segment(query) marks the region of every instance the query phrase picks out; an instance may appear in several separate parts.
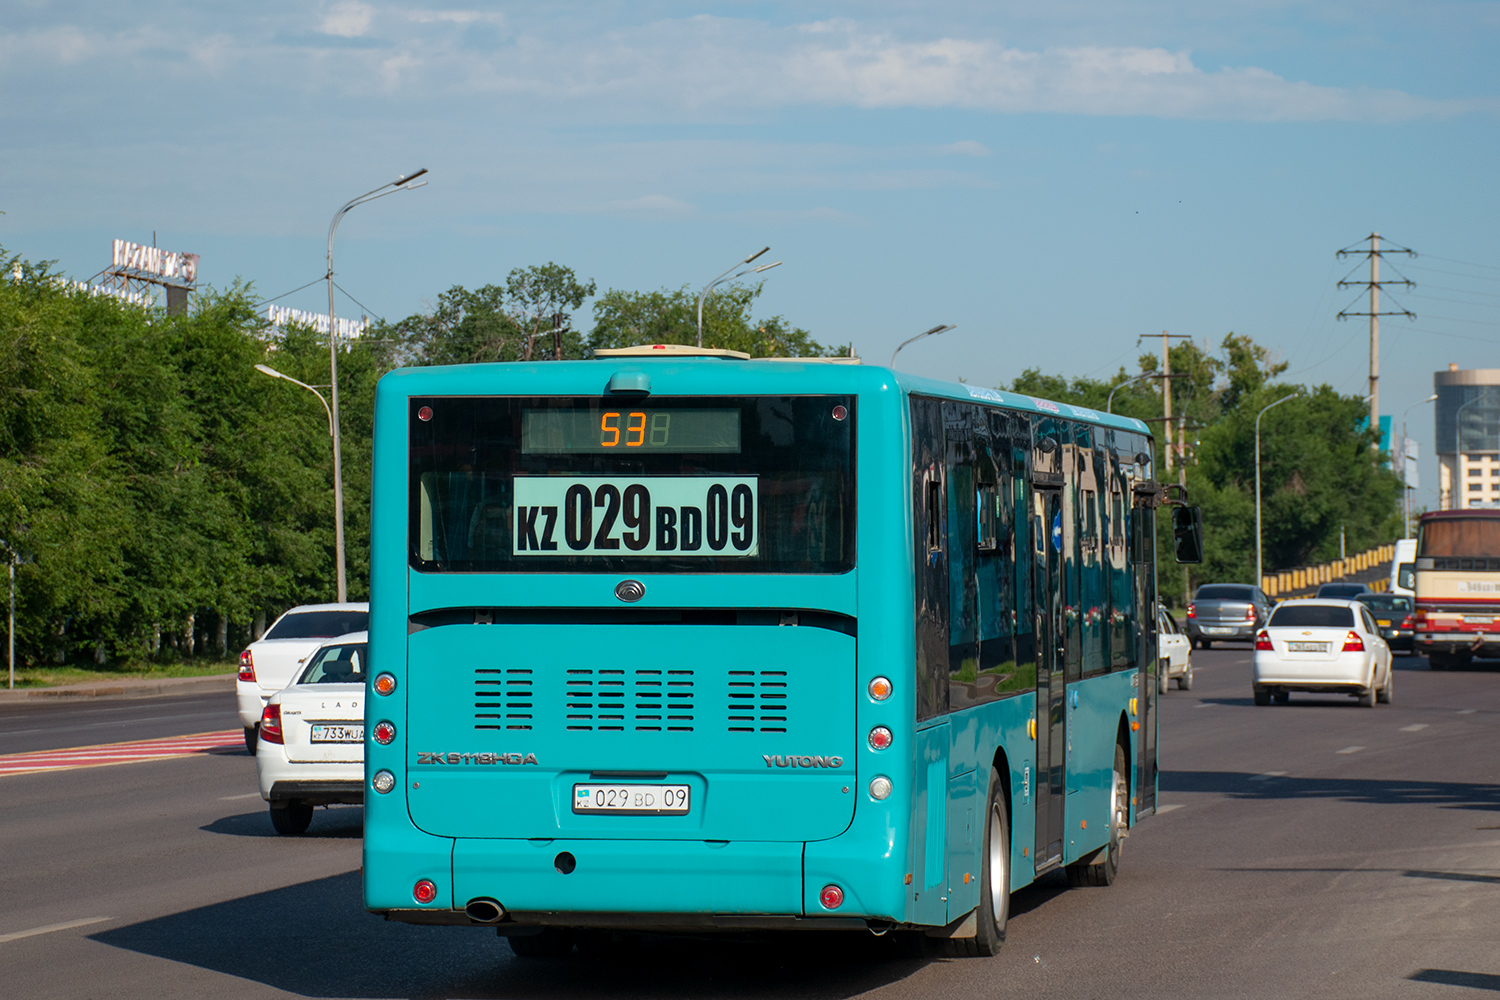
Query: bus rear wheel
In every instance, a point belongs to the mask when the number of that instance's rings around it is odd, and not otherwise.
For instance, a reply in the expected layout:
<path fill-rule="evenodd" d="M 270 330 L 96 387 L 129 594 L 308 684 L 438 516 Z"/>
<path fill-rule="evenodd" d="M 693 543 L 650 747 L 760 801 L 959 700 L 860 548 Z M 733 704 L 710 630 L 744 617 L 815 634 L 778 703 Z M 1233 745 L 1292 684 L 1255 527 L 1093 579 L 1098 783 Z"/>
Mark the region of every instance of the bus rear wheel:
<path fill-rule="evenodd" d="M 1110 886 L 1117 876 L 1123 840 L 1128 830 L 1130 797 L 1124 749 L 1117 744 L 1109 806 L 1109 838 L 1107 844 L 1083 859 L 1066 866 L 1065 871 L 1070 886 Z"/>
<path fill-rule="evenodd" d="M 980 878 L 980 901 L 974 913 L 976 932 L 973 938 L 950 938 L 945 941 L 947 954 L 983 957 L 997 955 L 1005 942 L 1010 900 L 1009 876 L 1010 858 L 1008 811 L 1000 772 L 991 767 Z"/>

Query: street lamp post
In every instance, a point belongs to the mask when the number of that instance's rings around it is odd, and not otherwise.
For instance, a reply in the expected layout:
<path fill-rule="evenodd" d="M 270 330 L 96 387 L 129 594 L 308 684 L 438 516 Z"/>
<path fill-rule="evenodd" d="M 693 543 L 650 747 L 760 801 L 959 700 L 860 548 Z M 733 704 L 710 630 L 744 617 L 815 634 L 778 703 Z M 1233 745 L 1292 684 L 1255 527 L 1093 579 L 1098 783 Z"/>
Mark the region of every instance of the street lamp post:
<path fill-rule="evenodd" d="M 703 339 L 703 306 L 706 296 L 711 290 L 727 280 L 733 280 L 748 274 L 758 274 L 779 266 L 782 261 L 762 265 L 731 275 L 737 269 L 749 264 L 769 251 L 769 246 L 740 261 L 717 277 L 703 288 L 697 300 L 697 346 L 702 347 Z"/>
<path fill-rule="evenodd" d="M 331 404 L 329 415 L 333 449 L 335 499 L 335 539 L 337 574 L 337 599 L 340 604 L 347 599 L 341 456 L 338 413 L 337 366 L 337 351 L 338 339 L 334 298 L 333 244 L 337 229 L 343 217 L 354 207 L 401 190 L 411 190 L 426 184 L 411 185 L 412 181 L 428 172 L 425 167 L 350 200 L 335 213 L 329 228 L 327 246 L 327 273 L 329 312 L 330 365 L 330 390 Z"/>
<path fill-rule="evenodd" d="M 306 390 L 318 397 L 324 408 L 328 419 L 328 427 L 331 438 L 334 433 L 334 425 L 331 408 L 327 399 L 313 386 L 293 378 L 265 364 L 257 364 L 253 367 L 261 373 L 273 378 L 285 380 Z"/>
<path fill-rule="evenodd" d="M 1490 398 L 1487 388 L 1483 393 L 1461 404 L 1455 412 L 1455 446 L 1453 472 L 1450 479 L 1449 502 L 1449 509 L 1459 509 L 1459 487 L 1461 480 L 1461 424 L 1460 417 L 1463 410 L 1472 404 Z"/>
<path fill-rule="evenodd" d="M 894 367 L 897 354 L 906 346 L 918 340 L 928 336 L 940 334 L 955 328 L 954 324 L 944 324 L 935 326 L 904 341 L 893 351 L 890 363 L 890 367 Z"/>
<path fill-rule="evenodd" d="M 1296 391 L 1262 408 L 1257 416 L 1255 425 L 1256 519 L 1256 572 L 1255 585 L 1259 587 L 1263 578 L 1262 515 L 1261 508 L 1261 473 L 1260 430 L 1261 418 L 1270 409 L 1299 396 L 1301 391 Z"/>
<path fill-rule="evenodd" d="M 1401 465 L 1400 474 L 1403 485 L 1403 537 L 1411 537 L 1410 512 L 1411 501 L 1410 496 L 1411 488 L 1406 479 L 1406 448 L 1408 439 L 1406 418 L 1411 409 L 1438 400 L 1437 394 L 1433 394 L 1423 400 L 1409 406 L 1403 411 L 1402 418 Z"/>

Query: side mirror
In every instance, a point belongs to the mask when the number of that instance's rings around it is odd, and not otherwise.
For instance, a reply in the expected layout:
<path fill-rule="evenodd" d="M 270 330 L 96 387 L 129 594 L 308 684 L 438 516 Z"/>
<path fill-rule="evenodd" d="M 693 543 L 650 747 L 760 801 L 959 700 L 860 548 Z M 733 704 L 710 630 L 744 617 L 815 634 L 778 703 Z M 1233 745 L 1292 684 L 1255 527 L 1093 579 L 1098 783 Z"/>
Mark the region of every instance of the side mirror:
<path fill-rule="evenodd" d="M 1201 508 L 1194 506 L 1172 507 L 1172 521 L 1176 562 L 1181 563 L 1196 564 L 1202 562 L 1203 554 L 1202 519 Z"/>

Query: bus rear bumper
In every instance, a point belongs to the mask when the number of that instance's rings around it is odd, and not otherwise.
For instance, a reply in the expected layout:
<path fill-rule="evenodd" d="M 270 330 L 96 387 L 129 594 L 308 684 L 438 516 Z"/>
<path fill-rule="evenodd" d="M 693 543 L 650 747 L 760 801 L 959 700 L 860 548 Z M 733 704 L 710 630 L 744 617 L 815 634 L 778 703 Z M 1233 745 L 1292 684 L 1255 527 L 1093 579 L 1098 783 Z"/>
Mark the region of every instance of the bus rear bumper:
<path fill-rule="evenodd" d="M 638 915 L 655 927 L 666 914 L 688 917 L 727 916 L 803 916 L 802 842 L 617 841 L 607 840 L 459 840 L 453 843 L 453 908 L 461 910 L 473 898 L 496 899 L 516 922 L 551 914 L 545 922 L 579 926 L 575 919 L 598 914 Z"/>

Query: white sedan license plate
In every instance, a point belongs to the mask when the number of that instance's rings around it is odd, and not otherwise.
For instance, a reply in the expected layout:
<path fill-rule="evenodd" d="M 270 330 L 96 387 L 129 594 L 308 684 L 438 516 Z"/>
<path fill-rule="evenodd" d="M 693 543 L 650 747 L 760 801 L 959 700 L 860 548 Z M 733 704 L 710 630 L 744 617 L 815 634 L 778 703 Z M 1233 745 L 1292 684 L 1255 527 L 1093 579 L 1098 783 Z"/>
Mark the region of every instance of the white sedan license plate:
<path fill-rule="evenodd" d="M 1209 627 L 1204 626 L 1200 630 L 1203 634 L 1212 635 L 1229 635 L 1235 632 L 1235 628 Z"/>
<path fill-rule="evenodd" d="M 1287 642 L 1288 651 L 1293 652 L 1315 652 L 1319 653 L 1326 652 L 1328 648 L 1328 644 L 1323 642 L 1294 642 Z"/>
<path fill-rule="evenodd" d="M 312 724 L 311 729 L 311 743 L 362 743 L 364 739 L 364 724 Z"/>
<path fill-rule="evenodd" d="M 591 783 L 574 785 L 572 809 L 574 813 L 591 813 L 657 815 L 681 815 L 689 812 L 690 794 L 688 785 Z"/>

